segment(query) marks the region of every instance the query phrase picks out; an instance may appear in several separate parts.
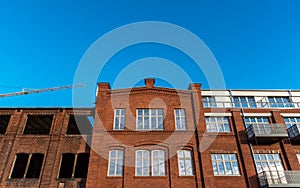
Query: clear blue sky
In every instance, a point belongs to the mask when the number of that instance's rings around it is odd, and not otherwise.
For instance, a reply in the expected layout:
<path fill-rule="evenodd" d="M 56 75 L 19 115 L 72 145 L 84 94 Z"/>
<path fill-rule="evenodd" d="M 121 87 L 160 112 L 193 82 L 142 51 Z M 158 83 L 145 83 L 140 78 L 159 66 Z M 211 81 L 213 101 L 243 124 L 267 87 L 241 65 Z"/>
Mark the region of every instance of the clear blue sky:
<path fill-rule="evenodd" d="M 11 89 L 2 86 L 33 88 L 45 88 L 72 84 L 77 65 L 85 52 L 91 44 L 104 34 L 116 28 L 126 24 L 142 21 L 162 21 L 172 23 L 188 29 L 202 39 L 214 54 L 222 70 L 227 89 L 300 89 L 299 80 L 300 58 L 300 1 L 294 0 L 254 0 L 250 1 L 240 0 L 208 0 L 204 1 L 200 0 L 179 1 L 169 0 L 153 0 L 133 1 L 129 0 L 75 1 L 52 1 L 20 0 L 18 1 L 0 1 L 0 61 L 1 65 L 0 80 L 0 93 L 4 93 L 21 90 L 17 88 Z M 191 61 L 188 57 L 175 50 L 162 45 L 146 44 L 131 47 L 115 55 L 109 62 L 99 77 L 99 81 L 107 81 L 112 82 L 124 66 L 138 59 L 151 56 L 161 57 L 179 63 Z M 28 106 L 32 107 L 65 106 L 71 106 L 71 91 L 67 90 L 20 97 L 0 98 L 0 106 Z M 205 78 L 201 74 L 192 77 L 194 82 L 203 82 L 203 88 L 208 88 Z M 186 72 L 193 72 L 193 67 L 188 65 Z M 181 87 L 187 87 L 188 83 Z"/>

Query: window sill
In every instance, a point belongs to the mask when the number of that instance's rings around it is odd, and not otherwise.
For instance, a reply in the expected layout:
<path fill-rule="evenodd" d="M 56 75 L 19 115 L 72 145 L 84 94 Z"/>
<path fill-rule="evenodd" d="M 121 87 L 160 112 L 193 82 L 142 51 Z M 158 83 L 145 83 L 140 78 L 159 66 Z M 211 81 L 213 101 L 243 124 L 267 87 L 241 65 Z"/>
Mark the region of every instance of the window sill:
<path fill-rule="evenodd" d="M 123 178 L 123 174 L 122 176 L 105 176 L 108 178 L 114 178 L 118 179 Z"/>
<path fill-rule="evenodd" d="M 216 177 L 241 177 L 240 173 L 239 175 L 213 175 Z"/>
<path fill-rule="evenodd" d="M 168 177 L 166 176 L 134 176 L 135 179 L 165 179 Z"/>
<path fill-rule="evenodd" d="M 62 182 L 65 181 L 75 181 L 84 180 L 87 178 L 56 178 L 56 181 Z"/>
<path fill-rule="evenodd" d="M 196 176 L 192 175 L 180 175 L 177 177 L 182 178 L 194 178 Z"/>

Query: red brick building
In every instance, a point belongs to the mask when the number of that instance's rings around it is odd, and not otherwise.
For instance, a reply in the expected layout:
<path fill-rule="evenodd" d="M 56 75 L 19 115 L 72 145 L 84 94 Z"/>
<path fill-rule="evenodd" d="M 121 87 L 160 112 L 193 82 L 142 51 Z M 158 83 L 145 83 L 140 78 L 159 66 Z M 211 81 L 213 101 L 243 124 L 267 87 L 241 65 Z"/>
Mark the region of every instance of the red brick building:
<path fill-rule="evenodd" d="M 276 90 L 201 90 L 201 84 L 190 84 L 189 89 L 185 90 L 156 87 L 154 79 L 145 79 L 145 86 L 125 89 L 111 89 L 109 83 L 99 83 L 95 109 L 65 109 L 61 108 L 45 109 L 0 109 L 1 155 L 0 169 L 1 187 L 141 187 L 268 187 L 300 187 L 300 131 L 300 91 Z M 95 116 L 94 122 L 90 123 L 89 116 Z"/>

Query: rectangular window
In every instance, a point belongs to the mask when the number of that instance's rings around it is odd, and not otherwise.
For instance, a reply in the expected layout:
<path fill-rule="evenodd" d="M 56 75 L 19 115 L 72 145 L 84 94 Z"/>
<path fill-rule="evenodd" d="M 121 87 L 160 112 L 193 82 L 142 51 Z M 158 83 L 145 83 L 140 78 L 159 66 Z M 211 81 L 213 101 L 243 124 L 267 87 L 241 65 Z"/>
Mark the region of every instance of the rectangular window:
<path fill-rule="evenodd" d="M 164 128 L 163 122 L 164 116 L 163 109 L 137 109 L 137 130 L 163 130 Z"/>
<path fill-rule="evenodd" d="M 32 154 L 30 158 L 30 162 L 26 173 L 26 178 L 39 178 L 44 156 L 43 154 Z"/>
<path fill-rule="evenodd" d="M 89 154 L 87 153 L 81 153 L 77 154 L 76 164 L 75 167 L 74 178 L 87 178 L 88 167 L 89 161 Z"/>
<path fill-rule="evenodd" d="M 92 124 L 90 120 L 90 119 L 94 118 L 92 116 L 82 115 L 70 115 L 69 120 L 67 131 L 67 134 L 70 135 L 78 135 L 82 134 L 86 135 L 87 134 L 91 134 L 92 130 Z"/>
<path fill-rule="evenodd" d="M 72 153 L 63 153 L 62 156 L 59 174 L 59 178 L 86 178 L 87 176 L 88 164 L 89 158 L 89 154 L 87 153 L 74 154 Z"/>
<path fill-rule="evenodd" d="M 183 109 L 175 109 L 174 112 L 175 120 L 176 130 L 186 130 L 186 121 L 185 110 Z"/>
<path fill-rule="evenodd" d="M 45 155 L 37 153 L 33 154 L 30 154 L 20 153 L 16 155 L 16 157 L 13 168 L 10 178 L 14 179 L 15 178 L 39 178 L 44 156 Z"/>
<path fill-rule="evenodd" d="M 23 134 L 33 134 L 44 135 L 48 135 L 50 132 L 51 127 L 53 118 L 53 115 L 28 115 L 25 127 Z"/>
<path fill-rule="evenodd" d="M 216 107 L 216 101 L 214 96 L 202 96 L 203 107 L 205 108 L 209 108 Z"/>
<path fill-rule="evenodd" d="M 114 130 L 124 130 L 125 124 L 125 109 L 115 109 L 114 112 Z"/>
<path fill-rule="evenodd" d="M 266 125 L 270 124 L 268 117 L 245 117 L 244 119 L 246 127 L 248 127 L 253 124 L 258 125 Z"/>
<path fill-rule="evenodd" d="M 109 153 L 109 159 L 108 176 L 121 176 L 123 175 L 123 171 L 124 151 L 122 150 L 111 150 Z"/>
<path fill-rule="evenodd" d="M 178 161 L 179 175 L 182 176 L 193 176 L 193 172 L 192 159 L 192 154 L 190 150 L 178 150 L 177 153 L 178 157 Z"/>
<path fill-rule="evenodd" d="M 231 132 L 230 125 L 229 126 L 229 121 L 228 117 L 206 117 L 206 128 L 207 132 Z"/>
<path fill-rule="evenodd" d="M 11 115 L 0 115 L 0 134 L 5 134 L 6 132 L 6 130 L 8 126 L 10 119 Z"/>
<path fill-rule="evenodd" d="M 149 176 L 150 174 L 150 160 L 149 151 L 147 150 L 137 150 L 136 153 L 136 176 Z"/>
<path fill-rule="evenodd" d="M 268 99 L 270 107 L 279 108 L 287 108 L 294 107 L 294 105 L 290 99 L 289 97 L 268 97 Z"/>
<path fill-rule="evenodd" d="M 237 160 L 236 154 L 211 154 L 212 163 L 214 174 L 215 175 L 227 176 L 230 175 L 240 175 L 239 168 Z"/>
<path fill-rule="evenodd" d="M 300 117 L 284 117 L 284 120 L 287 128 L 289 128 L 294 125 L 296 125 L 294 124 L 300 125 Z"/>
<path fill-rule="evenodd" d="M 243 96 L 236 96 L 238 97 L 233 97 L 234 107 L 237 108 L 255 108 L 257 107 L 254 97 L 247 96 L 243 97 L 245 96 L 241 97 Z"/>
<path fill-rule="evenodd" d="M 164 176 L 166 175 L 165 164 L 165 152 L 162 150 L 155 150 L 151 151 L 152 155 L 151 154 L 152 158 L 152 176 Z"/>
<path fill-rule="evenodd" d="M 262 174 L 260 173 L 265 172 L 265 177 L 266 175 L 267 179 L 275 183 L 275 184 L 283 182 L 287 183 L 286 182 L 286 178 L 284 172 L 284 170 L 279 154 L 254 154 L 254 158 L 257 171 L 258 174 Z"/>

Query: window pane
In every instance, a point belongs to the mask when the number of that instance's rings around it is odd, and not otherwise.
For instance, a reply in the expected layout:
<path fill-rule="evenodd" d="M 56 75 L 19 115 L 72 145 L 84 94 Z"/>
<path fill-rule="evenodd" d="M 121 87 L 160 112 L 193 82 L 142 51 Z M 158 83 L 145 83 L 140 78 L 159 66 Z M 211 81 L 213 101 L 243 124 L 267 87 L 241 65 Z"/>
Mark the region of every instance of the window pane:
<path fill-rule="evenodd" d="M 237 159 L 235 154 L 211 154 L 213 170 L 214 170 L 214 175 L 239 175 L 239 171 L 238 166 Z"/>
<path fill-rule="evenodd" d="M 191 155 L 191 151 L 187 150 L 179 150 L 178 153 L 178 161 L 179 171 L 179 175 L 183 176 L 185 175 L 192 176 L 193 174 L 192 160 Z"/>
<path fill-rule="evenodd" d="M 110 151 L 109 164 L 109 170 L 108 175 L 111 176 L 122 176 L 123 174 L 123 163 L 124 151 L 120 150 L 112 150 Z"/>

